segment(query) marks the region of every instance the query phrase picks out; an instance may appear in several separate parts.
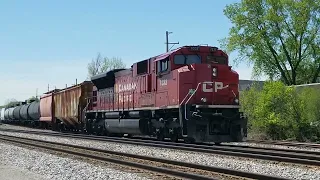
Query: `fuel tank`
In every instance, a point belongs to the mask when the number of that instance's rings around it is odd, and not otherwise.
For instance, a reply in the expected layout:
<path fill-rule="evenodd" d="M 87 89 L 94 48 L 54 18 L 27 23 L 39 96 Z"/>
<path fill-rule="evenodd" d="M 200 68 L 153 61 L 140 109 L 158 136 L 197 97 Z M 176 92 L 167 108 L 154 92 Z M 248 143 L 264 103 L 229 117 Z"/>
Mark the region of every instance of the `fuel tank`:
<path fill-rule="evenodd" d="M 106 130 L 110 133 L 122 134 L 141 135 L 147 134 L 147 122 L 146 120 L 138 119 L 106 119 L 105 122 L 105 126 Z"/>

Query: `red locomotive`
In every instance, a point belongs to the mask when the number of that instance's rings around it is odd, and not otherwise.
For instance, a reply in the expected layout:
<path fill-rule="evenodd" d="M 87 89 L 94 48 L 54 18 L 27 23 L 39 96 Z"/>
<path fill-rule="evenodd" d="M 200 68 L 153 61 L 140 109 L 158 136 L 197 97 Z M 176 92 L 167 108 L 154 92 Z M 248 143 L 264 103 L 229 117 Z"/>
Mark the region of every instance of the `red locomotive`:
<path fill-rule="evenodd" d="M 117 69 L 92 77 L 91 81 L 94 85 L 93 90 L 93 96 L 88 99 L 88 105 L 85 109 L 85 129 L 89 132 L 95 132 L 99 131 L 108 135 L 145 135 L 154 136 L 161 141 L 165 138 L 171 138 L 172 141 L 177 141 L 180 137 L 189 142 L 199 142 L 210 141 L 215 143 L 230 141 L 242 141 L 246 136 L 247 126 L 246 121 L 239 109 L 239 77 L 237 72 L 233 71 L 229 65 L 227 54 L 215 47 L 201 46 L 184 46 L 170 52 L 153 57 L 133 64 L 130 69 Z"/>
<path fill-rule="evenodd" d="M 222 51 L 215 47 L 201 46 L 184 46 L 170 52 L 135 63 L 128 69 L 117 69 L 92 77 L 91 81 L 87 81 L 64 89 L 57 89 L 46 93 L 40 98 L 40 102 L 34 102 L 30 104 L 22 105 L 1 110 L 1 121 L 12 123 L 27 123 L 45 125 L 49 125 L 55 130 L 73 130 L 97 134 L 105 134 L 110 136 L 135 135 L 146 135 L 156 137 L 160 140 L 170 137 L 173 142 L 182 139 L 188 142 L 201 142 L 208 141 L 217 143 L 231 141 L 242 141 L 247 135 L 247 123 L 239 109 L 239 75 L 229 67 L 228 56 Z"/>

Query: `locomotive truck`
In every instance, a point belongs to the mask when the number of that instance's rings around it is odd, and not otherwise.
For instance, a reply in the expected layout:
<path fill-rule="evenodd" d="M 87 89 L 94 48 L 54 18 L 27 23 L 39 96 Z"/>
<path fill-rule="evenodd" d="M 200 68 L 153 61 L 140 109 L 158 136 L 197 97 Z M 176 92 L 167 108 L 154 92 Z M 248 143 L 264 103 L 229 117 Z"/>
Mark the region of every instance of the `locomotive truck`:
<path fill-rule="evenodd" d="M 55 130 L 75 130 L 93 134 L 103 134 L 109 136 L 122 136 L 126 134 L 130 136 L 139 135 L 145 135 L 155 137 L 159 140 L 169 138 L 175 142 L 182 138 L 187 142 L 218 142 L 243 141 L 247 135 L 247 120 L 240 111 L 239 98 L 239 75 L 229 65 L 228 55 L 217 47 L 205 46 L 183 46 L 172 51 L 134 63 L 129 69 L 116 69 L 94 76 L 88 81 L 63 89 L 57 89 L 46 93 L 41 97 L 38 111 L 40 124 L 48 125 Z M 4 113 L 13 111 L 8 109 Z"/>

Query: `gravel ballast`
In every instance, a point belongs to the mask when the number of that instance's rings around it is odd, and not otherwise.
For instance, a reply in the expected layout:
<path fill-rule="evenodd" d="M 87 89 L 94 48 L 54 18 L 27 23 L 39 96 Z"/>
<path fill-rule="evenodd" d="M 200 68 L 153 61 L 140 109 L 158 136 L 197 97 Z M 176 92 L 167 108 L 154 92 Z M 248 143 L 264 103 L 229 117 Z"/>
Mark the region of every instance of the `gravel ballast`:
<path fill-rule="evenodd" d="M 96 166 L 85 162 L 46 153 L 28 149 L 9 144 L 4 143 L 0 143 L 0 151 L 1 167 L 8 167 L 16 169 L 15 171 L 19 172 L 23 175 L 20 179 L 45 180 L 97 180 L 118 179 L 122 179 L 126 180 L 131 179 L 146 179 L 145 177 L 141 177 L 135 174 L 121 171 L 100 166 Z M 10 170 L 9 172 L 4 172 L 6 173 L 10 174 Z M 21 171 L 17 171 L 18 168 Z"/>
<path fill-rule="evenodd" d="M 283 149 L 292 150 L 296 150 L 311 151 L 320 152 L 320 148 L 301 147 L 295 146 L 276 145 L 270 144 L 257 143 L 241 142 L 231 142 L 229 143 L 221 143 L 223 144 L 230 145 L 245 146 L 254 147 L 271 148 Z"/>
<path fill-rule="evenodd" d="M 320 179 L 320 169 L 317 167 L 309 167 L 301 165 L 267 161 L 263 160 L 243 158 L 234 157 L 201 153 L 189 152 L 177 150 L 173 150 L 161 148 L 157 148 L 141 146 L 116 143 L 102 142 L 69 138 L 47 136 L 18 133 L 6 132 L 0 131 L 0 134 L 12 135 L 22 137 L 32 138 L 56 142 L 58 142 L 97 148 L 123 152 L 128 153 L 151 156 L 156 157 L 187 162 L 220 167 L 226 168 L 230 168 L 238 170 L 259 173 L 270 175 L 283 177 L 293 179 Z"/>

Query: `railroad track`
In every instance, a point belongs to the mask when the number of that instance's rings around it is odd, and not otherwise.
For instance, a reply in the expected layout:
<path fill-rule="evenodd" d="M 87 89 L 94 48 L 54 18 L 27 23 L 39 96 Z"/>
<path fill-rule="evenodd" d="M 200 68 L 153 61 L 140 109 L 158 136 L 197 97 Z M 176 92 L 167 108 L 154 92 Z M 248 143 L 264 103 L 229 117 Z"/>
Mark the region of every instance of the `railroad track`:
<path fill-rule="evenodd" d="M 241 157 L 266 160 L 300 164 L 318 166 L 320 166 L 320 152 L 314 151 L 295 150 L 287 149 L 281 149 L 262 147 L 243 146 L 229 145 L 215 146 L 201 145 L 191 144 L 177 143 L 145 140 L 121 138 L 117 138 L 100 136 L 87 135 L 79 134 L 70 134 L 55 132 L 47 132 L 31 131 L 21 130 L 1 129 L 0 127 L 0 131 L 13 132 L 41 135 L 55 136 L 62 137 L 79 139 L 86 140 L 90 140 L 106 142 L 120 143 L 153 147 L 173 149 L 180 150 L 213 154 L 225 155 L 237 157 Z"/>
<path fill-rule="evenodd" d="M 320 148 L 320 144 L 314 143 L 307 143 L 297 142 L 281 141 L 277 141 L 261 140 L 248 140 L 245 142 L 252 143 L 269 144 L 276 145 L 291 146 L 296 147 L 313 148 Z"/>
<path fill-rule="evenodd" d="M 26 138 L 4 135 L 0 135 L 0 140 L 6 142 L 34 147 L 67 154 L 69 155 L 73 155 L 116 164 L 121 165 L 129 166 L 131 167 L 168 175 L 171 176 L 190 179 L 205 180 L 217 179 L 217 177 L 226 176 L 230 176 L 230 179 L 241 179 L 245 178 L 250 179 L 284 179 L 284 178 L 252 173 L 247 172 L 215 167 L 170 160 L 166 159 L 152 157 L 106 150 L 80 146 L 61 143 L 40 140 L 36 139 Z"/>

